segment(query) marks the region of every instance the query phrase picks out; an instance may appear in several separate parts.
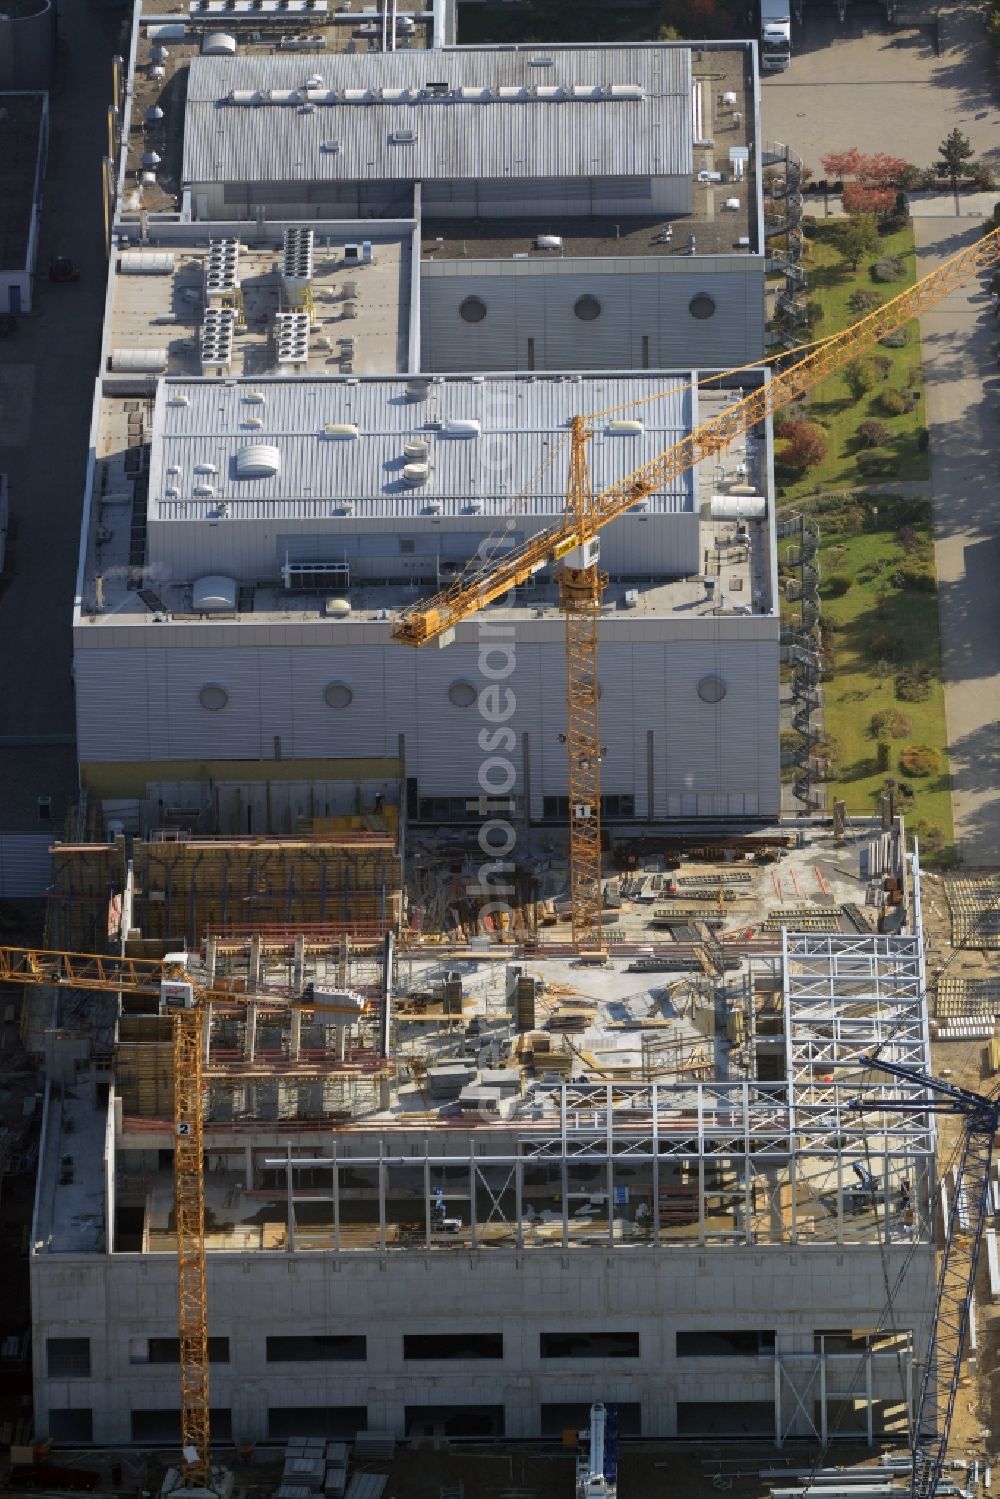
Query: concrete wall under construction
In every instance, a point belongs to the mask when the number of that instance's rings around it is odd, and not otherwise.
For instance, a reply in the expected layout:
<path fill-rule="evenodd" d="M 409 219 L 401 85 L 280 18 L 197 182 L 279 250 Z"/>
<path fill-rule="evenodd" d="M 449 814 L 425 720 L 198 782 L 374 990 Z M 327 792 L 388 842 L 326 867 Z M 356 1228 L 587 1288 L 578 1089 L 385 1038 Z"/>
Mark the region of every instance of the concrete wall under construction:
<path fill-rule="evenodd" d="M 350 1433 L 365 1424 L 404 1435 L 418 1411 L 476 1409 L 493 1430 L 515 1438 L 541 1435 L 551 1407 L 601 1399 L 639 1408 L 639 1430 L 650 1438 L 694 1434 L 706 1405 L 716 1407 L 716 1435 L 747 1431 L 767 1437 L 811 1436 L 822 1389 L 830 1411 L 843 1400 L 852 1411 L 843 1430 L 862 1435 L 873 1403 L 875 1428 L 907 1404 L 909 1353 L 827 1353 L 822 1378 L 819 1333 L 850 1338 L 850 1329 L 877 1327 L 888 1281 L 894 1288 L 894 1329 L 913 1331 L 915 1359 L 925 1350 L 933 1295 L 933 1246 L 745 1248 L 456 1253 L 209 1255 L 210 1333 L 224 1359 L 212 1363 L 212 1403 L 219 1440 L 262 1441 L 300 1432 Z M 76 1441 L 85 1429 L 101 1445 L 172 1439 L 178 1406 L 177 1363 L 164 1361 L 176 1336 L 176 1264 L 172 1254 L 36 1255 L 31 1259 L 36 1436 Z M 435 1345 L 410 1341 L 446 1332 L 456 1341 Z M 62 1339 L 73 1339 L 77 1363 L 66 1363 Z"/>

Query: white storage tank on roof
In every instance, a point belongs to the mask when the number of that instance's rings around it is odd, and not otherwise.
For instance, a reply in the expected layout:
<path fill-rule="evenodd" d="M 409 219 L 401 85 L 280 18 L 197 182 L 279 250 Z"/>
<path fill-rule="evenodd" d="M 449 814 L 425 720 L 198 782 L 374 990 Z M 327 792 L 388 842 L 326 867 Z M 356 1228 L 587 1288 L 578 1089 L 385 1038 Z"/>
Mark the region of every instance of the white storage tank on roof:
<path fill-rule="evenodd" d="M 168 353 L 166 349 L 151 347 L 120 347 L 112 349 L 110 360 L 111 371 L 118 373 L 161 373 L 167 369 Z"/>
<path fill-rule="evenodd" d="M 711 520 L 764 519 L 767 514 L 767 501 L 765 496 L 746 494 L 718 494 L 711 497 L 710 510 Z"/>
<path fill-rule="evenodd" d="M 122 253 L 119 258 L 119 273 L 133 275 L 154 275 L 169 274 L 173 272 L 175 263 L 174 252 L 131 250 Z"/>

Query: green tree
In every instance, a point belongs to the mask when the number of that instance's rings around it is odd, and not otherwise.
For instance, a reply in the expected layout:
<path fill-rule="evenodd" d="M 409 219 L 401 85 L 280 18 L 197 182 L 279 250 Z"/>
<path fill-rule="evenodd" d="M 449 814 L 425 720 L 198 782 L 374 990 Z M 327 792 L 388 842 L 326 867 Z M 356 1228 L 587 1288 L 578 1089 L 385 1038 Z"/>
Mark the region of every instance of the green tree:
<path fill-rule="evenodd" d="M 957 189 L 958 178 L 963 175 L 968 164 L 974 158 L 974 151 L 970 141 L 956 126 L 939 146 L 940 159 L 935 163 L 935 170 L 949 178 L 953 191 Z"/>
<path fill-rule="evenodd" d="M 877 383 L 877 375 L 869 362 L 863 359 L 855 358 L 844 367 L 844 377 L 852 397 L 856 401 L 860 401 L 862 397 L 871 391 Z"/>
<path fill-rule="evenodd" d="M 672 25 L 662 25 L 657 32 L 657 40 L 661 42 L 681 40 L 680 33 L 676 27 Z"/>
<path fill-rule="evenodd" d="M 849 266 L 855 272 L 863 259 L 874 257 L 879 251 L 880 243 L 876 221 L 873 215 L 864 214 L 835 222 L 831 237 L 836 251 Z"/>

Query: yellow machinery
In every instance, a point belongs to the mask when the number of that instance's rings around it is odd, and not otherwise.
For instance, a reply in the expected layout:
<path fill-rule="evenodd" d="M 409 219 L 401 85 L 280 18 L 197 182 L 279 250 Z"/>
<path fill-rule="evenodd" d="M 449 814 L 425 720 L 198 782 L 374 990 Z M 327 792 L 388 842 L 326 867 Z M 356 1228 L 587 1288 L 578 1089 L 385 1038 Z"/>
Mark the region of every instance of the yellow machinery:
<path fill-rule="evenodd" d="M 559 564 L 560 604 L 566 618 L 568 792 L 570 819 L 572 941 L 580 950 L 599 951 L 603 948 L 601 917 L 600 756 L 597 630 L 606 578 L 598 569 L 599 531 L 648 495 L 664 490 L 676 478 L 728 447 L 738 436 L 836 373 L 885 334 L 927 310 L 978 271 L 992 267 L 1000 260 L 1000 230 L 994 230 L 957 254 L 876 311 L 811 347 L 786 368 L 775 367 L 769 380 L 693 430 L 685 438 L 601 492 L 593 493 L 586 450 L 597 421 L 659 398 L 659 393 L 637 402 L 573 419 L 568 480 L 563 520 L 490 557 L 488 544 L 480 549 L 487 559 L 471 567 L 445 590 L 400 612 L 392 624 L 393 639 L 417 647 L 436 640 L 445 645 L 455 627 L 538 572 Z"/>
<path fill-rule="evenodd" d="M 357 1010 L 341 1008 L 333 999 L 240 994 L 203 987 L 193 980 L 182 953 L 159 960 L 113 957 L 0 946 L 0 984 L 27 984 L 134 994 L 157 999 L 160 1012 L 173 1015 L 175 1174 L 176 1229 L 178 1249 L 178 1311 L 182 1463 L 185 1485 L 208 1487 L 211 1474 L 203 1155 L 204 1028 L 213 1004 L 232 1006 L 265 1000 L 268 1006 L 355 1015 Z"/>
<path fill-rule="evenodd" d="M 977 272 L 994 266 L 1000 258 L 1000 231 L 992 231 L 876 311 L 806 351 L 803 356 L 652 460 L 596 495 L 590 482 L 587 448 L 597 421 L 627 407 L 592 413 L 573 420 L 565 512 L 562 522 L 468 571 L 448 589 L 401 612 L 392 625 L 393 639 L 414 646 L 447 639 L 454 627 L 541 570 L 559 564 L 560 603 L 566 616 L 570 847 L 573 941 L 582 951 L 602 949 L 600 857 L 600 753 L 597 660 L 597 627 L 605 580 L 598 567 L 599 531 L 633 505 L 728 446 L 739 435 L 816 386 L 888 332 L 931 307 Z M 182 1450 L 185 1483 L 207 1486 L 210 1476 L 210 1445 L 203 1175 L 203 1023 L 211 1004 L 251 1003 L 256 997 L 205 989 L 194 982 L 181 957 L 160 961 L 0 947 L 0 983 L 31 984 L 155 996 L 162 1010 L 174 1015 L 176 1222 L 177 1226 Z M 310 1000 L 267 997 L 267 1002 L 305 1009 L 335 1008 Z"/>

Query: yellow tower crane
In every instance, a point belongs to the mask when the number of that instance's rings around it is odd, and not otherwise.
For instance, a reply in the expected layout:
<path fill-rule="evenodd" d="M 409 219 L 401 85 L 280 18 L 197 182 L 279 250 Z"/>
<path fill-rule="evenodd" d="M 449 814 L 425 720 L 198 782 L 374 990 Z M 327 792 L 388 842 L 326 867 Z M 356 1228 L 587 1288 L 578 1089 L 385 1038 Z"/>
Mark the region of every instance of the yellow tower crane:
<path fill-rule="evenodd" d="M 573 418 L 568 478 L 563 519 L 505 550 L 479 548 L 487 559 L 471 566 L 446 589 L 401 611 L 392 622 L 392 639 L 418 648 L 432 641 L 448 644 L 456 626 L 544 569 L 559 565 L 560 604 L 566 621 L 568 790 L 572 936 L 577 949 L 599 952 L 603 949 L 601 875 L 598 626 L 606 578 L 599 570 L 599 532 L 647 496 L 665 490 L 671 482 L 729 446 L 740 435 L 821 383 L 889 332 L 932 307 L 977 272 L 995 266 L 1000 258 L 1000 230 L 994 230 L 959 252 L 883 306 L 838 333 L 811 346 L 787 368 L 775 368 L 770 379 L 646 463 L 597 494 L 592 488 L 587 452 L 597 421 L 661 398 L 662 391 L 632 403 Z M 740 372 L 733 369 L 708 378 L 708 385 Z"/>
<path fill-rule="evenodd" d="M 0 947 L 0 984 L 27 984 L 154 997 L 160 1013 L 173 1016 L 174 1149 L 182 1470 L 186 1487 L 210 1487 L 211 1465 L 203 1151 L 204 1028 L 212 1004 L 231 1006 L 263 1002 L 273 1009 L 320 1011 L 356 1017 L 356 1010 L 338 1004 L 334 995 L 323 997 L 315 992 L 295 998 L 275 994 L 247 995 L 203 986 L 188 969 L 188 953 L 170 955 L 162 960 L 93 955 L 15 947 Z"/>

